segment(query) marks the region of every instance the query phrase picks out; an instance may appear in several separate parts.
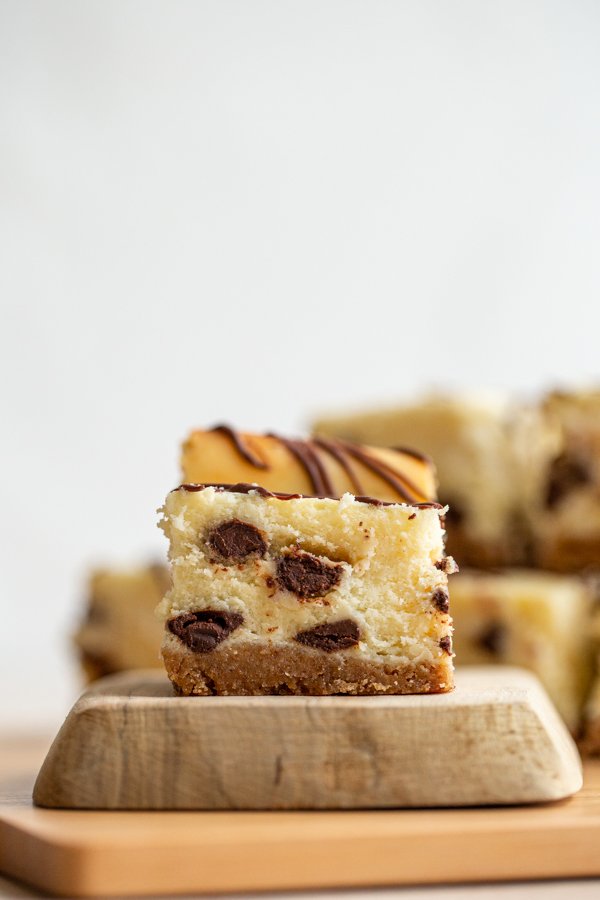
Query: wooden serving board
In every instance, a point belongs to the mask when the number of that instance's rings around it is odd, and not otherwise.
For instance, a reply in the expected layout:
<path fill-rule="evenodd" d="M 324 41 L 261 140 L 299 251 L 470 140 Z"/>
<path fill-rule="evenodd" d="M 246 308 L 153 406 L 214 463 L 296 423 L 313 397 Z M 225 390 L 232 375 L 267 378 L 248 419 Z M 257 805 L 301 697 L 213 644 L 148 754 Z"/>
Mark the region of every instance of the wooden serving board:
<path fill-rule="evenodd" d="M 310 812 L 105 812 L 53 810 L 14 805 L 0 809 L 0 870 L 46 891 L 69 897 L 100 897 L 161 894 L 165 895 L 284 889 L 330 888 L 516 880 L 600 875 L 600 761 L 585 764 L 583 789 L 571 799 L 541 806 L 434 810 Z"/>
<path fill-rule="evenodd" d="M 526 803 L 561 799 L 579 790 L 582 780 L 580 759 L 574 744 L 538 681 L 522 670 L 493 668 L 460 670 L 455 691 L 438 695 L 363 697 L 176 697 L 162 672 L 130 673 L 104 680 L 78 700 L 57 737 L 42 768 L 34 790 L 34 803 L 47 807 L 124 810 L 329 809 L 439 807 Z"/>

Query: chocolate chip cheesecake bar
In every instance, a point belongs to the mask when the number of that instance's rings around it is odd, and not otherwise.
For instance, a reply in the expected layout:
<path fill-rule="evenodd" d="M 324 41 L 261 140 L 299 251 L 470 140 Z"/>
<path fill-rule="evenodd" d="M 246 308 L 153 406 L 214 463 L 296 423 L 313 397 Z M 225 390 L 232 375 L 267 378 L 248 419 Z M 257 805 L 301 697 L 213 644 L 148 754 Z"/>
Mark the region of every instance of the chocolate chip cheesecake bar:
<path fill-rule="evenodd" d="M 577 734 L 585 698 L 592 675 L 592 644 L 590 634 L 592 595 L 586 584 L 579 578 L 516 568 L 497 573 L 462 571 L 452 580 L 452 611 L 456 628 L 455 643 L 457 665 L 508 665 L 521 666 L 534 672 L 540 679 L 572 732 Z"/>
<path fill-rule="evenodd" d="M 73 639 L 87 680 L 91 681 L 106 675 L 131 669 L 161 667 L 160 650 L 162 628 L 155 615 L 155 609 L 171 584 L 167 565 L 155 564 L 144 567 L 128 569 L 103 569 L 93 572 L 89 579 L 88 596 L 84 617 Z"/>
<path fill-rule="evenodd" d="M 600 756 L 600 599 L 598 595 L 597 577 L 593 586 L 595 595 L 595 607 L 591 631 L 595 654 L 594 678 L 590 692 L 586 702 L 584 714 L 584 731 L 582 745 L 583 751 L 590 755 Z"/>
<path fill-rule="evenodd" d="M 448 610 L 447 572 L 454 565 L 444 555 L 441 507 L 435 503 L 386 503 L 366 497 L 319 498 L 273 492 L 253 484 L 185 484 L 169 494 L 162 512 L 162 527 L 170 542 L 172 586 L 159 608 L 165 624 L 162 652 L 167 672 L 176 689 L 183 694 L 349 694 L 448 692 L 453 684 L 451 621 Z"/>
<path fill-rule="evenodd" d="M 582 749 L 587 755 L 600 756 L 600 654 L 597 661 L 597 673 L 595 677 L 589 697 L 586 704 L 585 715 L 584 736 L 582 744 Z"/>
<path fill-rule="evenodd" d="M 547 428 L 554 430 L 557 437 L 556 445 L 552 453 L 548 454 L 541 470 L 542 477 L 534 502 L 528 505 L 529 522 L 534 538 L 536 565 L 557 571 L 575 571 L 587 567 L 600 570 L 600 391 L 581 391 L 577 392 L 555 392 L 548 395 L 541 406 Z"/>

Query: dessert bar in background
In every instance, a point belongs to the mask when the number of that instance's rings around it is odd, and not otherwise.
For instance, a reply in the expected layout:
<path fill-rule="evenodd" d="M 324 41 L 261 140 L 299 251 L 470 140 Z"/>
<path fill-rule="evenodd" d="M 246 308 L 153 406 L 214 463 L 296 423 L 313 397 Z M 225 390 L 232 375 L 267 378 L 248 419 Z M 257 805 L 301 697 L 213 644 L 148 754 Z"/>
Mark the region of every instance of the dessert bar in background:
<path fill-rule="evenodd" d="M 584 734 L 584 749 L 600 754 L 600 635 L 596 663 L 590 656 L 591 625 L 589 594 L 593 574 L 600 572 L 600 390 L 576 390 L 549 392 L 538 401 L 525 403 L 509 398 L 482 401 L 470 395 L 433 396 L 391 409 L 322 419 L 314 424 L 315 435 L 392 446 L 407 443 L 432 457 L 438 470 L 440 500 L 450 506 L 447 522 L 447 547 L 464 571 L 452 583 L 452 610 L 456 623 L 457 664 L 498 662 L 525 665 L 539 675 L 574 733 Z M 586 686 L 594 669 L 596 681 L 586 698 Z M 465 572 L 468 566 L 488 574 Z M 562 580 L 551 572 L 572 576 Z M 510 569 L 524 565 L 532 571 Z"/>
<path fill-rule="evenodd" d="M 444 555 L 441 509 L 436 503 L 389 503 L 346 495 L 339 499 L 306 497 L 277 493 L 249 484 L 225 485 L 184 485 L 167 495 L 161 524 L 169 540 L 173 583 L 160 608 L 165 621 L 163 655 L 168 675 L 178 691 L 185 694 L 337 694 L 422 693 L 450 690 L 453 682 L 451 620 L 448 612 L 447 571 L 453 564 Z"/>
<path fill-rule="evenodd" d="M 87 608 L 82 621 L 74 637 L 81 664 L 88 682 L 106 675 L 130 669 L 161 667 L 160 650 L 162 634 L 162 626 L 155 616 L 155 609 L 170 585 L 169 571 L 167 565 L 156 564 L 129 570 L 101 569 L 93 572 L 89 581 Z"/>
<path fill-rule="evenodd" d="M 594 583 L 595 595 L 595 604 L 591 632 L 595 655 L 595 675 L 591 690 L 588 697 L 584 713 L 583 740 L 583 750 L 589 754 L 600 755 L 600 602 L 597 579 Z"/>
<path fill-rule="evenodd" d="M 455 648 L 457 665 L 480 665 L 499 664 L 519 666 L 529 669 L 539 677 L 571 731 L 578 733 L 584 702 L 591 682 L 593 670 L 593 648 L 590 633 L 592 598 L 590 590 L 581 578 L 521 569 L 493 573 L 462 570 L 452 581 L 452 613 L 455 625 Z"/>
<path fill-rule="evenodd" d="M 528 505 L 529 527 L 534 537 L 535 563 L 541 567 L 559 571 L 575 571 L 585 568 L 600 568 L 600 391 L 554 392 L 546 397 L 541 408 L 546 429 L 551 430 L 558 436 L 557 451 L 546 459 L 541 476 L 541 485 L 534 502 Z"/>
<path fill-rule="evenodd" d="M 519 412 L 506 398 L 480 398 L 473 396 L 439 396 L 391 409 L 350 416 L 321 419 L 313 425 L 316 436 L 335 437 L 393 447 L 407 443 L 432 457 L 437 470 L 440 501 L 450 506 L 447 521 L 447 547 L 460 565 L 483 567 L 526 563 L 530 554 L 530 540 L 526 532 L 527 519 L 524 509 L 530 496 L 538 493 L 540 461 L 555 453 L 556 437 L 532 410 Z"/>
<path fill-rule="evenodd" d="M 595 678 L 586 706 L 584 724 L 584 735 L 582 745 L 582 750 L 589 755 L 600 755 L 600 656 L 597 663 L 597 669 L 598 673 Z"/>
<path fill-rule="evenodd" d="M 561 572 L 576 572 L 586 567 L 600 568 L 600 391 L 552 392 L 538 404 L 501 401 L 484 403 L 465 396 L 438 396 L 390 410 L 320 420 L 313 425 L 316 435 L 333 436 L 391 447 L 409 440 L 414 447 L 431 455 L 438 470 L 440 500 L 451 507 L 447 520 L 448 548 L 460 564 L 481 568 L 505 565 L 527 565 Z"/>

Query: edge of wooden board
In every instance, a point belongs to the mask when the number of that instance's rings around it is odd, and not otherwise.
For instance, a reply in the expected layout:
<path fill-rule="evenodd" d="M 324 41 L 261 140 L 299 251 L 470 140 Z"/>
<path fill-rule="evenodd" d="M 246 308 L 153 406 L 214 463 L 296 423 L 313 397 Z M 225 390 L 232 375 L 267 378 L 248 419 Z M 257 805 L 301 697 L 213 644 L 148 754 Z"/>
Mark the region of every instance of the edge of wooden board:
<path fill-rule="evenodd" d="M 329 812 L 196 812 L 152 813 L 59 811 L 30 808 L 7 808 L 0 812 L 0 866 L 7 874 L 59 895 L 80 897 L 362 887 L 600 876 L 600 761 L 586 763 L 585 788 L 572 799 L 534 807 L 436 810 Z"/>

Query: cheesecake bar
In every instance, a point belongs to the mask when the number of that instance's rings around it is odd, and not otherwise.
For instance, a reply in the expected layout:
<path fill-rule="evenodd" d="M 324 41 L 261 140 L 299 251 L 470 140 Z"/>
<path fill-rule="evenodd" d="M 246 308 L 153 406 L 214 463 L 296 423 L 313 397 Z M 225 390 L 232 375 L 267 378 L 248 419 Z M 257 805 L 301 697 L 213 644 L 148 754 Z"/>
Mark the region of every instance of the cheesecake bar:
<path fill-rule="evenodd" d="M 541 408 L 548 428 L 557 432 L 557 445 L 555 451 L 547 456 L 542 472 L 543 476 L 534 502 L 529 505 L 530 525 L 534 538 L 536 565 L 557 571 L 576 571 L 586 567 L 600 569 L 600 391 L 582 391 L 573 393 L 555 392 L 546 397 Z"/>
<path fill-rule="evenodd" d="M 346 494 L 340 499 L 273 492 L 253 484 L 185 484 L 168 495 L 160 523 L 170 543 L 172 587 L 158 608 L 165 624 L 162 652 L 169 678 L 181 694 L 341 694 L 422 693 L 448 691 L 453 683 L 451 621 L 448 610 L 447 572 L 453 563 L 445 557 L 441 519 L 443 508 L 434 503 L 392 503 Z"/>
<path fill-rule="evenodd" d="M 579 578 L 521 569 L 495 573 L 463 571 L 452 580 L 452 611 L 456 629 L 455 648 L 457 665 L 485 665 L 492 664 L 521 666 L 534 672 L 540 679 L 572 732 L 578 733 L 583 705 L 592 675 L 592 643 L 590 637 L 591 592 Z"/>
<path fill-rule="evenodd" d="M 181 460 L 183 481 L 190 483 L 256 483 L 273 492 L 296 493 L 308 496 L 340 498 L 346 492 L 392 502 L 428 502 L 436 499 L 436 477 L 431 461 L 420 453 L 406 449 L 399 450 L 364 446 L 335 438 L 294 439 L 272 434 L 261 435 L 239 432 L 228 426 L 221 425 L 208 430 L 195 430 L 184 443 Z"/>
<path fill-rule="evenodd" d="M 593 683 L 586 704 L 584 722 L 584 735 L 582 743 L 582 750 L 589 755 L 600 755 L 600 599 L 598 595 L 598 579 L 594 578 L 595 596 L 595 606 L 591 632 L 595 650 L 595 666 Z"/>
<path fill-rule="evenodd" d="M 597 672 L 588 701 L 586 705 L 585 728 L 585 732 L 584 739 L 582 743 L 582 751 L 586 754 L 592 756 L 600 756 L 600 655 L 597 661 Z"/>
<path fill-rule="evenodd" d="M 433 395 L 413 404 L 362 414 L 322 419 L 313 425 L 315 435 L 340 438 L 388 447 L 402 446 L 407 443 L 432 457 L 437 469 L 440 501 L 450 506 L 447 518 L 447 547 L 460 565 L 491 566 L 523 562 L 527 551 L 520 514 L 522 480 L 520 476 L 520 464 L 512 439 L 514 411 L 507 399 Z"/>
<path fill-rule="evenodd" d="M 160 651 L 162 628 L 155 615 L 156 607 L 171 584 L 167 565 L 155 564 L 146 567 L 126 570 L 112 569 L 97 570 L 90 576 L 85 616 L 73 638 L 86 679 L 92 681 L 105 675 L 136 668 L 156 668 L 161 666 Z"/>

